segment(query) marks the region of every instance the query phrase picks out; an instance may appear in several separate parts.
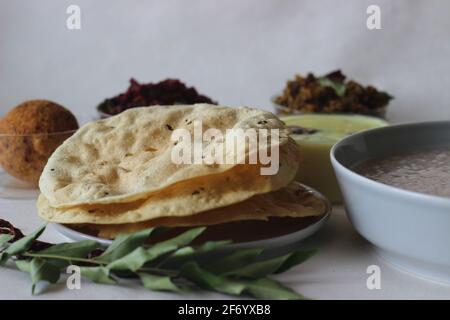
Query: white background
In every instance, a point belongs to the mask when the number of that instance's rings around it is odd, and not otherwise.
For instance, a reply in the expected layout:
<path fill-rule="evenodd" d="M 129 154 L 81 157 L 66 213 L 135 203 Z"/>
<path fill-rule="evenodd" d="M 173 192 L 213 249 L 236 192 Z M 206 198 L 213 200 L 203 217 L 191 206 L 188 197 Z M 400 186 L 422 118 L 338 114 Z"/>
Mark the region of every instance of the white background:
<path fill-rule="evenodd" d="M 129 1 L 44 0 L 36 1 L 16 0 L 12 1 L 0 0 L 0 115 L 25 99 L 42 98 L 54 100 L 66 106 L 79 116 L 93 115 L 97 104 L 105 98 L 126 90 L 130 76 L 144 82 L 160 80 L 169 77 L 179 78 L 225 105 L 249 105 L 271 110 L 271 98 L 281 90 L 286 79 L 297 73 L 312 71 L 319 74 L 340 68 L 347 74 L 364 84 L 374 84 L 395 96 L 387 117 L 393 122 L 450 119 L 450 1 L 361 1 L 240 0 L 216 1 L 205 0 Z M 319 254 L 307 263 L 280 278 L 311 298 L 450 298 L 450 287 L 420 280 L 392 268 L 373 255 L 371 247 L 354 232 L 341 210 L 337 210 L 326 228 L 311 240 L 312 245 L 320 248 Z M 180 298 L 133 289 L 93 285 L 86 283 L 81 291 L 67 291 L 60 286 L 39 298 Z M 27 232 L 41 224 L 35 214 L 34 201 L 0 200 L 0 217 L 13 221 Z M 0 274 L 0 298 L 30 298 L 28 277 L 18 271 L 1 269 Z M 382 290 L 366 289 L 366 267 L 371 264 L 379 264 L 382 270 Z M 369 4 L 378 4 L 381 8 L 382 30 L 366 29 L 366 9 Z M 66 9 L 71 3 L 81 6 L 82 30 L 66 29 Z M 61 241 L 60 237 L 50 230 L 45 236 L 48 240 Z M 207 294 L 199 297 L 218 297 Z"/>
<path fill-rule="evenodd" d="M 375 84 L 395 96 L 388 117 L 394 122 L 398 122 L 450 118 L 450 2 L 443 0 L 411 1 L 317 0 L 227 0 L 221 1 L 199 0 L 186 1 L 180 0 L 138 1 L 74 0 L 0 1 L 0 114 L 24 100 L 34 98 L 52 99 L 68 107 L 78 114 L 92 112 L 99 102 L 126 89 L 130 76 L 142 81 L 157 81 L 169 77 L 179 78 L 225 105 L 247 105 L 271 109 L 270 99 L 281 90 L 286 79 L 297 73 L 315 72 L 319 74 L 338 68 L 364 84 Z M 382 30 L 368 30 L 366 26 L 366 9 L 369 4 L 378 4 L 381 8 Z M 71 4 L 80 5 L 82 16 L 81 30 L 67 30 L 66 25 L 66 8 Z"/>

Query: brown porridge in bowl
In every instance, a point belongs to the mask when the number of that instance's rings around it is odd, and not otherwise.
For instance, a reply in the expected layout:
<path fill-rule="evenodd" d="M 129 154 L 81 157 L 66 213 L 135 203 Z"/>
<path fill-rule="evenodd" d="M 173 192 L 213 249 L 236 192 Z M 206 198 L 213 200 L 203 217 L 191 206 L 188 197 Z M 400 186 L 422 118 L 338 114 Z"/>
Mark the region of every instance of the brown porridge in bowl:
<path fill-rule="evenodd" d="M 417 192 L 444 197 L 450 197 L 450 146 L 444 147 L 432 147 L 420 149 L 416 151 L 412 151 L 404 152 L 377 159 L 372 159 L 358 165 L 354 168 L 356 172 L 368 178 L 385 184 L 404 189 Z"/>

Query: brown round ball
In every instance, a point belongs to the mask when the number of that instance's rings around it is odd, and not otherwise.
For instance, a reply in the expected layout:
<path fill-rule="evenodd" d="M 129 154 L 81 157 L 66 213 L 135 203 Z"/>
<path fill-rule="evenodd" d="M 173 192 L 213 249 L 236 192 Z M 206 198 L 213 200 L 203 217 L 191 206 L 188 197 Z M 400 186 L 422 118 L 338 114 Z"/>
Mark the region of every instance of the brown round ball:
<path fill-rule="evenodd" d="M 37 184 L 41 173 L 48 159 L 57 147 L 73 133 L 79 127 L 76 119 L 70 111 L 54 102 L 43 100 L 31 100 L 22 103 L 11 110 L 0 120 L 0 163 L 7 172 L 18 179 L 32 183 Z"/>
<path fill-rule="evenodd" d="M 29 100 L 20 104 L 11 110 L 3 117 L 2 121 L 4 124 L 1 128 L 0 133 L 13 134 L 25 134 L 48 133 L 62 132 L 72 130 L 76 130 L 78 126 L 77 120 L 71 112 L 59 104 L 46 100 Z"/>

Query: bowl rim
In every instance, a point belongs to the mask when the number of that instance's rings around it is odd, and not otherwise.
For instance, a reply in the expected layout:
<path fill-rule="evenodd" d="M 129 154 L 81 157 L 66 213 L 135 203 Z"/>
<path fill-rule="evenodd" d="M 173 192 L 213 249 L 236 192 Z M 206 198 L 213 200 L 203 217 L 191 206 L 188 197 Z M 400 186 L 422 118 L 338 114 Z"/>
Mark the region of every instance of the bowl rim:
<path fill-rule="evenodd" d="M 0 138 L 9 137 L 29 137 L 56 136 L 70 134 L 72 134 L 78 131 L 78 129 L 73 129 L 75 130 L 57 131 L 58 132 L 43 133 L 25 133 L 21 134 L 11 133 L 0 133 Z"/>
<path fill-rule="evenodd" d="M 404 123 L 375 128 L 370 129 L 356 133 L 350 136 L 345 137 L 334 144 L 330 151 L 330 158 L 335 172 L 340 171 L 347 175 L 360 183 L 364 183 L 371 187 L 384 190 L 400 197 L 414 198 L 420 200 L 431 202 L 435 204 L 440 204 L 450 206 L 450 198 L 429 194 L 422 193 L 401 188 L 373 180 L 355 172 L 341 163 L 335 156 L 336 150 L 345 144 L 350 142 L 347 140 L 355 139 L 383 130 L 396 130 L 399 128 L 405 128 L 410 127 L 414 128 L 422 126 L 439 125 L 439 124 L 444 125 L 445 124 L 450 126 L 450 120 L 443 120 L 441 121 L 427 121 Z"/>
<path fill-rule="evenodd" d="M 292 109 L 288 106 L 282 105 L 275 102 L 276 95 L 271 101 L 274 108 L 274 113 L 279 116 L 299 115 L 308 114 L 322 114 L 326 115 L 330 114 L 337 115 L 341 114 L 342 115 L 359 115 L 373 117 L 381 119 L 386 121 L 386 115 L 389 105 L 389 103 L 384 106 L 373 109 L 370 109 L 370 113 L 361 113 L 340 111 L 334 112 L 328 112 L 318 111 L 314 112 L 301 110 L 297 109 Z"/>
<path fill-rule="evenodd" d="M 306 113 L 301 113 L 281 114 L 277 116 L 283 121 L 288 118 L 309 117 L 328 117 L 351 118 L 365 118 L 368 120 L 374 120 L 376 121 L 384 124 L 384 126 L 389 125 L 389 123 L 386 119 L 382 118 L 372 115 L 365 114 L 347 113 L 317 113 L 310 112 Z M 371 129 L 367 129 L 363 131 L 370 130 Z"/>

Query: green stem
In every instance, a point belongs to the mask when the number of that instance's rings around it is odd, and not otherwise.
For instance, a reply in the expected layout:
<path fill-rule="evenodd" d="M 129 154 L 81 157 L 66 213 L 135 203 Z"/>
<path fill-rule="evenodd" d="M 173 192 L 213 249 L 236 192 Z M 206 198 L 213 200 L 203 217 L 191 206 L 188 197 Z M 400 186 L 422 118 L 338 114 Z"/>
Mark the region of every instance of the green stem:
<path fill-rule="evenodd" d="M 33 257 L 41 258 L 54 259 L 72 261 L 88 263 L 91 264 L 106 265 L 109 263 L 84 258 L 68 257 L 64 256 L 47 254 L 31 253 L 24 253 L 23 256 L 30 257 L 35 258 Z M 170 276 L 177 276 L 178 272 L 172 270 L 168 270 L 157 268 L 145 268 L 145 267 L 140 269 L 137 271 L 148 272 L 161 273 Z"/>
<path fill-rule="evenodd" d="M 24 253 L 23 256 L 30 257 L 44 258 L 53 259 L 63 260 L 72 261 L 82 262 L 86 263 L 102 265 L 106 265 L 107 263 L 90 259 L 83 258 L 69 257 L 64 256 L 47 254 L 31 253 Z"/>

